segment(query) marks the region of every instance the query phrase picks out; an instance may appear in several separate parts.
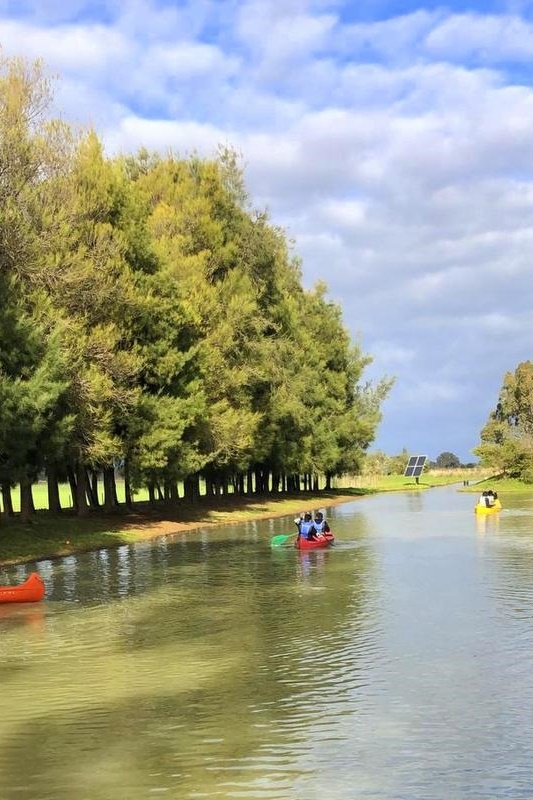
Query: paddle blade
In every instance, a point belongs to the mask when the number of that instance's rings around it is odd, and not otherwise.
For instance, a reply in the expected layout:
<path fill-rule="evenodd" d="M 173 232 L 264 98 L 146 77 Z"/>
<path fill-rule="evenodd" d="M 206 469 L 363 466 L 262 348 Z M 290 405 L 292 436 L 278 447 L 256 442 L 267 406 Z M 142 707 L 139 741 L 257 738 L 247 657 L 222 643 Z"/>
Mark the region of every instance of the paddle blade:
<path fill-rule="evenodd" d="M 272 537 L 271 542 L 271 547 L 276 547 L 281 546 L 289 540 L 295 538 L 291 535 L 277 535 Z"/>

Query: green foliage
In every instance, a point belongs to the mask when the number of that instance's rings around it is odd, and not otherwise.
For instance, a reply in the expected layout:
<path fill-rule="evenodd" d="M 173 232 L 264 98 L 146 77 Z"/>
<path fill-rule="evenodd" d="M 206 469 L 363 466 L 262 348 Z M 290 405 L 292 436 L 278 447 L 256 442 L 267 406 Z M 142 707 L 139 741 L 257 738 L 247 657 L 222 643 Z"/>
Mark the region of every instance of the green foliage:
<path fill-rule="evenodd" d="M 0 479 L 7 483 L 32 480 L 43 465 L 45 456 L 62 430 L 68 430 L 69 422 L 64 400 L 68 385 L 64 375 L 61 348 L 61 319 L 54 314 L 47 296 L 39 288 L 40 258 L 47 238 L 39 224 L 38 202 L 42 187 L 54 162 L 50 145 L 50 127 L 42 120 L 48 97 L 48 83 L 43 79 L 39 64 L 29 67 L 19 60 L 3 60 L 0 65 L 0 275 L 0 414 L 2 421 L 0 432 Z"/>
<path fill-rule="evenodd" d="M 454 454 L 448 451 L 443 451 L 437 458 L 435 463 L 438 468 L 442 468 L 447 469 L 455 468 L 460 466 L 460 459 Z"/>
<path fill-rule="evenodd" d="M 362 475 L 375 476 L 398 475 L 403 475 L 409 460 L 410 455 L 407 449 L 403 448 L 402 452 L 396 455 L 389 455 L 380 450 L 365 454 L 361 469 Z"/>
<path fill-rule="evenodd" d="M 391 381 L 368 384 L 361 378 L 371 359 L 351 342 L 338 305 L 328 300 L 325 284 L 306 292 L 302 287 L 299 262 L 291 255 L 285 233 L 271 224 L 267 214 L 251 210 L 237 154 L 223 148 L 215 159 L 160 157 L 141 150 L 137 156 L 108 159 L 94 130 L 78 137 L 63 123 L 48 120 L 45 112 L 50 93 L 39 64 L 32 67 L 18 61 L 0 62 L 0 334 L 0 480 L 32 480 L 43 467 L 78 475 L 82 502 L 86 468 L 98 472 L 123 463 L 133 486 L 167 484 L 202 473 L 221 483 L 247 471 L 294 475 L 333 475 L 358 469 L 376 430 Z"/>
<path fill-rule="evenodd" d="M 507 476 L 522 479 L 533 474 L 533 365 L 529 360 L 519 364 L 514 373 L 508 372 L 505 376 L 495 410 L 489 415 L 489 419 L 481 432 L 481 444 L 472 451 L 479 456 L 483 465 Z"/>

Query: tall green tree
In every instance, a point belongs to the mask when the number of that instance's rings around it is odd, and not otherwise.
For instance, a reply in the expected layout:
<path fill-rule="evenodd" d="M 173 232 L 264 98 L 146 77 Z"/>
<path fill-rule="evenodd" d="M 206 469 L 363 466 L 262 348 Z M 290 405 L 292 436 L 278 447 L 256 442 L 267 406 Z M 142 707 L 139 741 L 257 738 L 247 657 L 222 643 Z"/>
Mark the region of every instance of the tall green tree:
<path fill-rule="evenodd" d="M 55 448 L 56 460 L 50 453 L 48 472 L 68 468 L 78 513 L 86 513 L 88 500 L 98 504 L 97 475 L 103 471 L 106 509 L 115 506 L 114 465 L 124 460 L 127 429 L 137 427 L 130 422 L 138 413 L 140 392 L 139 381 L 143 360 L 133 329 L 146 310 L 146 289 L 142 280 L 154 271 L 156 259 L 151 250 L 145 223 L 146 211 L 137 198 L 122 162 L 106 159 L 96 133 L 90 131 L 84 138 L 69 141 L 68 165 L 43 184 L 41 226 L 50 233 L 40 259 L 39 281 L 56 311 L 65 321 L 62 340 L 69 386 L 71 425 L 68 439 Z M 88 470 L 92 477 L 92 484 L 88 480 Z"/>
<path fill-rule="evenodd" d="M 481 443 L 472 451 L 479 456 L 483 465 L 510 476 L 533 482 L 533 363 L 528 360 L 519 364 L 514 372 L 506 373 L 495 409 L 490 413 L 489 418 L 481 432 Z"/>
<path fill-rule="evenodd" d="M 31 484 L 42 467 L 48 440 L 56 433 L 63 411 L 62 399 L 67 387 L 61 368 L 60 345 L 60 325 L 36 279 L 39 272 L 41 253 L 46 246 L 47 234 L 40 224 L 40 199 L 42 186 L 57 169 L 61 159 L 57 151 L 59 127 L 45 119 L 50 97 L 50 88 L 39 63 L 30 65 L 19 59 L 1 59 L 0 65 L 0 411 L 3 423 L 0 435 L 0 476 L 5 490 L 16 481 L 21 486 L 21 511 L 24 519 L 32 512 Z M 4 504 L 10 492 L 4 490 Z"/>
<path fill-rule="evenodd" d="M 24 507 L 31 511 L 31 482 L 44 465 L 48 474 L 50 507 L 59 508 L 57 478 L 68 473 L 79 514 L 98 502 L 98 479 L 103 473 L 106 508 L 115 505 L 114 470 L 118 463 L 124 468 L 127 489 L 148 484 L 152 498 L 176 499 L 178 479 L 197 495 L 201 473 L 212 490 L 226 489 L 230 481 L 241 491 L 247 489 L 299 488 L 302 473 L 307 487 L 320 473 L 333 474 L 354 469 L 374 436 L 388 382 L 372 386 L 361 379 L 369 358 L 350 342 L 339 306 L 327 300 L 325 287 L 303 291 L 299 263 L 292 257 L 285 233 L 271 224 L 267 214 L 251 209 L 237 157 L 231 150 L 222 150 L 214 160 L 161 158 L 142 151 L 135 157 L 108 159 L 94 131 L 77 137 L 66 125 L 44 119 L 50 92 L 40 68 L 15 61 L 0 65 L 0 285 L 3 303 L 0 309 L 0 407 L 11 427 L 0 436 L 0 478 L 5 486 L 19 481 L 25 493 Z"/>
<path fill-rule="evenodd" d="M 436 460 L 436 465 L 437 467 L 446 469 L 460 467 L 460 460 L 457 455 L 449 451 L 445 451 L 440 453 Z"/>

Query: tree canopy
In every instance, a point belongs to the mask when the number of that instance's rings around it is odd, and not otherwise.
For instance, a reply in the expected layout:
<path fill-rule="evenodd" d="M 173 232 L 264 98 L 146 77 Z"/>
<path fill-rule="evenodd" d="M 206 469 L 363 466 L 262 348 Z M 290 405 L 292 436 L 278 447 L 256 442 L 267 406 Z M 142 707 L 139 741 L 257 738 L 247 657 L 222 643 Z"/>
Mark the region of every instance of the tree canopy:
<path fill-rule="evenodd" d="M 3 488 L 20 483 L 25 516 L 32 512 L 31 484 L 44 470 L 48 478 L 50 507 L 58 510 L 57 480 L 69 478 L 79 514 L 98 504 L 97 482 L 103 474 L 107 509 L 117 504 L 114 477 L 117 467 L 124 472 L 129 502 L 135 487 L 148 486 L 152 499 L 177 500 L 177 481 L 183 482 L 187 497 L 196 497 L 201 478 L 211 492 L 289 490 L 316 485 L 319 474 L 327 478 L 357 469 L 376 432 L 390 381 L 364 382 L 363 372 L 372 359 L 351 342 L 339 305 L 328 299 L 326 285 L 303 289 L 299 262 L 292 254 L 284 232 L 250 204 L 239 163 L 233 151 L 224 149 L 211 159 L 141 152 L 124 157 L 107 158 L 95 130 L 76 135 L 66 124 L 48 120 L 50 88 L 39 65 L 4 59 L 0 64 L 0 409 L 0 480 Z"/>
<path fill-rule="evenodd" d="M 438 455 L 435 463 L 438 468 L 445 469 L 452 469 L 461 466 L 460 458 L 455 454 L 448 451 L 444 451 Z"/>
<path fill-rule="evenodd" d="M 474 453 L 479 456 L 482 464 L 508 476 L 518 478 L 528 482 L 533 482 L 533 363 L 528 360 L 519 364 L 514 372 L 506 373 L 495 408 L 490 414 L 487 422 L 480 433 L 481 443 L 475 448 Z"/>

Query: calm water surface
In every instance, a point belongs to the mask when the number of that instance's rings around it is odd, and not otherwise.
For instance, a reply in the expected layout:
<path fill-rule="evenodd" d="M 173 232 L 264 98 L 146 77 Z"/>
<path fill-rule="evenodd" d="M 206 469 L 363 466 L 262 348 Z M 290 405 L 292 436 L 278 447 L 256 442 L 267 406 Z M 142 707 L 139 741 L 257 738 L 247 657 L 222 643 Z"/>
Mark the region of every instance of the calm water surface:
<path fill-rule="evenodd" d="M 472 510 L 476 497 L 447 488 L 415 493 L 388 494 L 354 501 L 327 511 L 338 542 L 332 550 L 299 555 L 293 548 L 270 550 L 270 536 L 293 530 L 288 518 L 162 538 L 155 543 L 99 552 L 36 565 L 47 585 L 46 602 L 33 606 L 0 606 L 0 800 L 138 800 L 152 797 L 287 800 L 504 800 L 533 797 L 533 499 L 502 498 L 506 509 L 499 515 L 477 521 Z M 0 583 L 20 582 L 35 565 L 0 570 Z"/>

